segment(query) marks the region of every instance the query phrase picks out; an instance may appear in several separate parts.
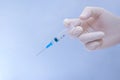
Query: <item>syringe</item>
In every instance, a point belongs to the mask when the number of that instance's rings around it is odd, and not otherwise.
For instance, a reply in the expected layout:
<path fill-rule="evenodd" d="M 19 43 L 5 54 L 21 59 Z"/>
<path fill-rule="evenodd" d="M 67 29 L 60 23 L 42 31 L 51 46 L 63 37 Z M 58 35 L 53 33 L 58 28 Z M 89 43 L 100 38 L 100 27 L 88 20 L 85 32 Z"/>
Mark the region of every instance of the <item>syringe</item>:
<path fill-rule="evenodd" d="M 63 39 L 66 35 L 66 33 L 67 29 L 66 29 L 62 31 L 56 36 L 58 37 L 55 37 L 42 48 L 44 49 L 40 49 L 42 50 L 35 56 L 39 56 L 42 52 L 51 47 L 56 43 Z"/>
<path fill-rule="evenodd" d="M 44 49 L 40 49 L 42 50 L 35 56 L 39 56 L 42 52 L 51 47 L 56 43 L 63 39 L 66 35 L 67 29 L 66 29 L 62 31 L 56 36 L 58 37 L 54 37 L 49 43 L 48 41 L 48 45 L 47 43 L 43 48 Z M 83 32 L 85 33 L 88 32 L 86 33 L 93 32 L 95 30 L 91 27 L 87 28 L 87 30 Z M 76 28 L 72 26 L 71 28 Z"/>

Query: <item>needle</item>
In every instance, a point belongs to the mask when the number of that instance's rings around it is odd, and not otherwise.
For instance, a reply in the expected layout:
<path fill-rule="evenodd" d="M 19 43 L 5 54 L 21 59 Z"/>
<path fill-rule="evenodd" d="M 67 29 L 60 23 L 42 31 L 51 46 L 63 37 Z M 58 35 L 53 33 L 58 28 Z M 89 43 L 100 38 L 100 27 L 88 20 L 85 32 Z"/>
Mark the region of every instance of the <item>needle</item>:
<path fill-rule="evenodd" d="M 47 49 L 45 48 L 44 48 L 37 54 L 35 55 L 38 56 Z"/>

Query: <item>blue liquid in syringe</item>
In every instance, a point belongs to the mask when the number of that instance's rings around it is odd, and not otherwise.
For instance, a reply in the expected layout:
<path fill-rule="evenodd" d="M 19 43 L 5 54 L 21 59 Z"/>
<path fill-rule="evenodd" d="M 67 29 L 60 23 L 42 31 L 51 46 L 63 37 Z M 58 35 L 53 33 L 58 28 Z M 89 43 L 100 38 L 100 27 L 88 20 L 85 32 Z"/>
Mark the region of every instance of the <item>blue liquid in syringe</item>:
<path fill-rule="evenodd" d="M 60 35 L 59 35 L 49 42 L 37 55 L 38 56 L 44 51 L 49 48 L 51 47 L 56 43 L 63 39 L 65 36 L 64 32 L 67 30 L 65 30 L 61 32 Z"/>

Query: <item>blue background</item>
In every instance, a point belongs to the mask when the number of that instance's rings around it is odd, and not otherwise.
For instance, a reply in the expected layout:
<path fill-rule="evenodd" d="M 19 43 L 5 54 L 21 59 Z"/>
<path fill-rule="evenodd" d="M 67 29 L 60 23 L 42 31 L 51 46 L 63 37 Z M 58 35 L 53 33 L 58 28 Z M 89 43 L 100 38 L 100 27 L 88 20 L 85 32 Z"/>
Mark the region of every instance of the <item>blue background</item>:
<path fill-rule="evenodd" d="M 102 7 L 110 11 L 116 15 L 120 15 L 120 1 L 118 0 L 0 0 L 0 80 L 120 80 L 120 47 L 119 45 L 106 49 L 92 52 L 88 52 L 81 43 L 77 40 L 72 39 L 68 37 L 67 37 L 59 43 L 53 47 L 46 50 L 43 54 L 39 56 L 35 56 L 40 50 L 42 45 L 53 37 L 57 35 L 60 31 L 64 29 L 63 22 L 64 18 L 75 18 L 79 16 L 83 9 L 87 6 L 93 6 Z"/>

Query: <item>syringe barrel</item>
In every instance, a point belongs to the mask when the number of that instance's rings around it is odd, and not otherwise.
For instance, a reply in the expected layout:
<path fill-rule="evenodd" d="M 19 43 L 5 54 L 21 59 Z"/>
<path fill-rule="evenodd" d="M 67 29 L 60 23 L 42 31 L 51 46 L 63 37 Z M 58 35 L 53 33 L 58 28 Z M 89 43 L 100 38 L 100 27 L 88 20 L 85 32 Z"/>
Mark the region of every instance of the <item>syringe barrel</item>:
<path fill-rule="evenodd" d="M 60 32 L 57 37 L 54 37 L 53 40 L 48 43 L 45 48 L 48 48 L 52 46 L 56 43 L 58 42 L 65 37 L 65 34 L 66 30 L 64 30 Z"/>

